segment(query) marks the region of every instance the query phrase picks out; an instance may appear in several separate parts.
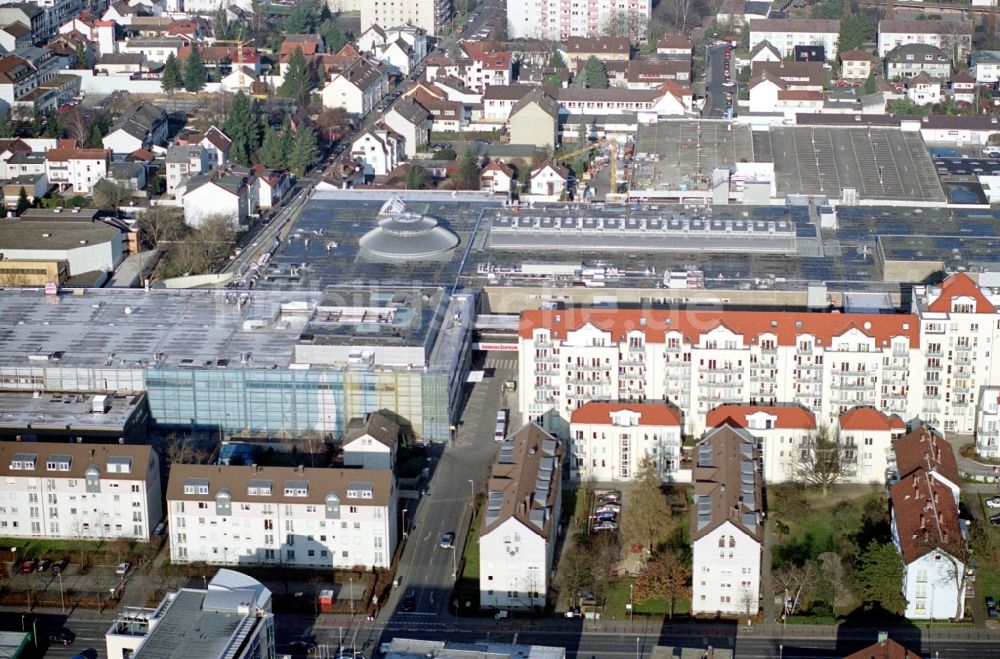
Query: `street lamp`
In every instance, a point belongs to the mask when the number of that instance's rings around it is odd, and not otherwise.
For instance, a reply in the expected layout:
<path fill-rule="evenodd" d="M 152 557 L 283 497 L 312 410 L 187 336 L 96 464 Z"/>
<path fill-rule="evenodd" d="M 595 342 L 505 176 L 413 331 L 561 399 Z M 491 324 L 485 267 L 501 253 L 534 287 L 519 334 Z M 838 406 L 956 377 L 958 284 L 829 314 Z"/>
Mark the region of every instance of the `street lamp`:
<path fill-rule="evenodd" d="M 457 579 L 457 560 L 456 555 L 455 546 L 453 543 L 451 547 L 452 552 L 453 562 L 453 578 Z"/>
<path fill-rule="evenodd" d="M 59 584 L 60 590 L 61 608 L 63 613 L 65 613 L 65 606 L 63 586 L 62 579 L 62 569 L 58 573 Z"/>
<path fill-rule="evenodd" d="M 634 622 L 633 621 L 634 608 L 633 601 L 634 587 L 634 583 L 630 583 L 630 590 L 629 609 L 629 613 L 630 623 Z"/>
<path fill-rule="evenodd" d="M 474 479 L 468 479 L 468 481 L 470 485 L 470 496 L 473 500 L 475 496 L 474 487 L 475 483 Z"/>
<path fill-rule="evenodd" d="M 404 508 L 402 511 L 402 532 L 404 540 L 408 535 L 405 521 L 406 519 L 406 513 L 408 512 L 408 508 Z"/>
<path fill-rule="evenodd" d="M 353 587 L 353 577 L 349 577 L 349 585 L 350 589 L 349 593 L 351 612 L 352 618 L 354 615 L 354 610 Z"/>

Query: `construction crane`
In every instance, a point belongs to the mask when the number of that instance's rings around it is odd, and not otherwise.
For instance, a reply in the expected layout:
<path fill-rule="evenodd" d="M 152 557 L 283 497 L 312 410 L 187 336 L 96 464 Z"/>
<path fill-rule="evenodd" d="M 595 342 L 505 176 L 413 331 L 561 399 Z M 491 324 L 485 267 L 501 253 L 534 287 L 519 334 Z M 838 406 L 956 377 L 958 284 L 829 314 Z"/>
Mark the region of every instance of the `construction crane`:
<path fill-rule="evenodd" d="M 239 86 L 241 90 L 244 89 L 245 85 L 244 71 L 242 65 L 244 47 L 249 45 L 253 42 L 252 38 L 248 40 L 215 40 L 212 45 L 223 44 L 235 44 L 237 48 L 235 65 L 237 65 Z"/>

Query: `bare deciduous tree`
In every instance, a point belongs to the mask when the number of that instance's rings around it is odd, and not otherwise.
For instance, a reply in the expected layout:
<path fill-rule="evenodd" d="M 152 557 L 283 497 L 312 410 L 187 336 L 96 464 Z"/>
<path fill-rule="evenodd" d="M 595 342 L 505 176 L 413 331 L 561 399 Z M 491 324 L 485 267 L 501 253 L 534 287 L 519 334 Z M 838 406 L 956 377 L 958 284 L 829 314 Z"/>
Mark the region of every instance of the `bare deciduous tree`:
<path fill-rule="evenodd" d="M 669 606 L 669 617 L 672 618 L 676 601 L 690 596 L 691 568 L 685 564 L 671 551 L 667 551 L 660 554 L 647 563 L 646 567 L 636 580 L 634 594 L 637 601 L 644 602 L 653 599 L 663 599 L 667 601 Z"/>
<path fill-rule="evenodd" d="M 793 459 L 796 478 L 804 484 L 820 486 L 823 494 L 827 494 L 829 487 L 840 482 L 852 474 L 856 466 L 856 449 L 842 445 L 833 437 L 827 426 L 820 426 L 814 435 L 803 440 L 796 449 Z"/>
<path fill-rule="evenodd" d="M 138 222 L 140 237 L 144 244 L 151 248 L 157 247 L 162 243 L 174 242 L 182 237 L 186 230 L 181 209 L 167 206 L 152 206 L 139 215 Z"/>
<path fill-rule="evenodd" d="M 633 481 L 629 488 L 622 514 L 621 529 L 626 545 L 640 544 L 650 553 L 654 552 L 658 544 L 665 540 L 663 520 L 670 518 L 670 510 L 662 491 L 662 478 L 653 459 L 645 455 L 641 460 Z"/>
<path fill-rule="evenodd" d="M 817 575 L 816 564 L 812 560 L 807 560 L 800 566 L 791 563 L 773 571 L 775 590 L 783 593 L 783 610 L 785 614 L 792 615 L 800 610 L 803 599 L 810 594 Z"/>

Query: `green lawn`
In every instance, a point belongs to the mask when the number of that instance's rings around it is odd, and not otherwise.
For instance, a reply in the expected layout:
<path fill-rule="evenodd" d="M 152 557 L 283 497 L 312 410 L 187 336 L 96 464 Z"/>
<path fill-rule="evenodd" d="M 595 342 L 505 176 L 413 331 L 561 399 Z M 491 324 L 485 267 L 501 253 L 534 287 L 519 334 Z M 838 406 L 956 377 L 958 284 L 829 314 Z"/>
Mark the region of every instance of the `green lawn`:
<path fill-rule="evenodd" d="M 17 558 L 61 557 L 82 551 L 95 555 L 112 551 L 114 540 L 103 541 L 44 539 L 8 538 L 0 538 L 0 547 L 5 555 L 9 555 L 10 548 L 17 547 Z M 136 549 L 137 543 L 130 542 L 130 551 Z M 144 548 L 144 544 L 139 546 Z"/>
<path fill-rule="evenodd" d="M 630 586 L 634 583 L 635 579 L 627 577 L 613 581 L 609 584 L 606 596 L 604 611 L 601 618 L 608 619 L 612 616 L 620 620 L 628 617 L 626 606 L 629 602 L 630 594 Z M 642 603 L 635 603 L 634 615 L 665 617 L 670 613 L 668 603 L 664 600 L 653 599 Z M 690 598 L 681 598 L 676 601 L 674 607 L 674 615 L 687 615 L 690 611 Z"/>
<path fill-rule="evenodd" d="M 468 613 L 474 614 L 478 612 L 479 594 L 479 578 L 480 568 L 478 534 L 486 509 L 486 505 L 480 505 L 469 529 L 462 555 L 461 574 L 456 581 L 454 591 L 454 598 L 464 602 L 469 601 L 472 605 L 470 610 L 462 609 L 463 614 Z"/>
<path fill-rule="evenodd" d="M 987 535 L 992 552 L 985 554 L 977 553 L 975 557 L 976 562 L 975 583 L 976 596 L 981 599 L 991 595 L 995 600 L 1000 594 L 1000 557 L 996 551 L 1000 544 L 1000 527 L 991 526 L 988 521 L 992 509 L 985 508 L 984 500 L 995 495 L 979 493 L 978 498 L 985 523 L 984 528 Z M 970 503 L 970 499 L 966 499 L 966 503 Z"/>

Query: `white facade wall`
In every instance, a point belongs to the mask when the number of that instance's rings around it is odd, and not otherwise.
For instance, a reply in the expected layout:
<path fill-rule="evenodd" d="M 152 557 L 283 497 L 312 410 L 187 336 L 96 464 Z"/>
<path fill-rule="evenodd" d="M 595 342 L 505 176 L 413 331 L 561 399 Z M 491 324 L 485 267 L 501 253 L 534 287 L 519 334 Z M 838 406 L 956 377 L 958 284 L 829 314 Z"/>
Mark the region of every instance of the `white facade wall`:
<path fill-rule="evenodd" d="M 532 38 L 562 41 L 569 37 L 591 37 L 607 35 L 616 30 L 615 25 L 628 27 L 630 32 L 644 34 L 650 18 L 652 5 L 651 0 L 536 0 L 507 0 L 508 35 L 510 39 Z"/>
<path fill-rule="evenodd" d="M 1000 388 L 990 387 L 985 387 L 980 394 L 976 428 L 976 449 L 981 456 L 993 459 L 1000 457 L 1000 405 L 998 401 L 1000 397 Z"/>
<path fill-rule="evenodd" d="M 762 41 L 768 41 L 785 57 L 792 57 L 795 46 L 804 45 L 820 45 L 824 46 L 826 61 L 836 61 L 838 54 L 839 32 L 798 32 L 763 30 L 751 30 L 749 37 L 749 49 L 751 50 Z"/>
<path fill-rule="evenodd" d="M 552 565 L 551 558 L 554 543 L 550 542 L 512 516 L 491 532 L 479 538 L 480 564 L 480 606 L 493 609 L 528 609 L 534 606 L 544 606 L 546 601 L 548 567 Z"/>
<path fill-rule="evenodd" d="M 783 483 L 796 480 L 796 456 L 803 442 L 813 436 L 815 429 L 802 427 L 802 428 L 779 427 L 777 416 L 762 409 L 745 416 L 745 421 L 741 427 L 758 440 L 763 462 L 762 478 L 765 484 Z M 744 419 L 737 419 L 739 423 Z"/>
<path fill-rule="evenodd" d="M 47 469 L 44 462 L 49 454 L 61 453 L 57 444 L 25 444 L 24 453 L 37 453 L 39 460 L 35 469 L 21 473 L 5 469 L 3 486 L 0 490 L 0 532 L 4 537 L 106 540 L 123 537 L 147 542 L 155 525 L 163 518 L 159 465 L 155 452 L 151 452 L 150 464 L 132 464 L 132 475 L 137 469 L 146 475 L 145 479 L 117 478 L 107 465 L 98 465 L 95 480 L 82 477 L 69 478 L 57 471 Z"/>
<path fill-rule="evenodd" d="M 610 423 L 573 423 L 570 427 L 570 478 L 576 480 L 585 480 L 592 477 L 600 482 L 633 481 L 643 458 L 648 456 L 655 461 L 664 481 L 678 480 L 680 465 L 681 430 L 679 425 L 672 426 L 650 425 L 617 425 Z M 684 481 L 690 481 L 690 473 Z"/>
<path fill-rule="evenodd" d="M 214 216 L 224 216 L 232 219 L 234 230 L 240 230 L 245 226 L 249 213 L 249 190 L 245 187 L 237 194 L 224 189 L 213 183 L 207 183 L 183 195 L 184 220 L 187 225 L 193 228 L 198 228 L 207 219 Z"/>
<path fill-rule="evenodd" d="M 904 564 L 904 574 L 902 588 L 907 601 L 907 606 L 903 615 L 909 619 L 931 619 L 944 620 L 964 617 L 965 597 L 958 597 L 960 583 L 965 569 L 963 564 L 943 551 L 935 549 L 908 564 Z M 895 514 L 893 510 L 892 533 L 897 550 L 900 550 Z"/>
<path fill-rule="evenodd" d="M 321 568 L 388 567 L 391 562 L 396 540 L 395 522 L 396 510 L 395 498 L 390 506 L 365 505 L 363 501 L 343 498 L 337 518 L 329 518 L 324 504 L 256 503 L 242 493 L 233 492 L 230 515 L 221 515 L 216 512 L 217 502 L 207 496 L 204 501 L 180 500 L 168 501 L 171 562 L 182 563 L 202 561 L 221 565 L 262 564 Z"/>
<path fill-rule="evenodd" d="M 363 32 L 376 23 L 381 26 L 410 25 L 424 29 L 431 36 L 437 35 L 450 14 L 451 3 L 446 0 L 407 0 L 403 2 L 396 0 L 364 0 L 360 2 L 361 18 L 360 28 Z"/>
<path fill-rule="evenodd" d="M 69 277 L 92 271 L 113 272 L 123 259 L 123 240 L 121 232 L 111 239 L 105 242 L 77 246 L 69 249 L 53 249 L 49 250 L 37 249 L 4 249 L 4 258 L 8 260 L 24 259 L 28 260 L 67 261 Z M 95 388 L 95 390 L 106 390 L 106 388 Z"/>
<path fill-rule="evenodd" d="M 852 480 L 856 482 L 885 483 L 891 464 L 895 463 L 894 454 L 892 448 L 893 440 L 903 435 L 904 431 L 864 429 L 840 430 L 838 438 L 845 451 L 845 458 L 856 457 L 856 462 L 851 467 L 853 475 Z"/>
<path fill-rule="evenodd" d="M 389 447 L 367 435 L 363 435 L 342 446 L 344 465 L 351 467 L 359 467 L 369 469 L 394 469 L 393 454 Z"/>
<path fill-rule="evenodd" d="M 753 599 L 750 607 L 751 615 L 757 611 L 760 580 L 761 546 L 757 541 L 731 522 L 727 521 L 707 535 L 695 541 L 693 547 L 692 592 L 692 612 L 696 614 L 746 614 L 745 592 Z"/>

